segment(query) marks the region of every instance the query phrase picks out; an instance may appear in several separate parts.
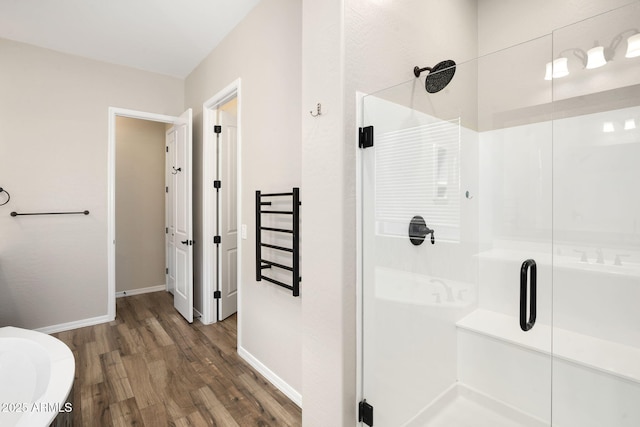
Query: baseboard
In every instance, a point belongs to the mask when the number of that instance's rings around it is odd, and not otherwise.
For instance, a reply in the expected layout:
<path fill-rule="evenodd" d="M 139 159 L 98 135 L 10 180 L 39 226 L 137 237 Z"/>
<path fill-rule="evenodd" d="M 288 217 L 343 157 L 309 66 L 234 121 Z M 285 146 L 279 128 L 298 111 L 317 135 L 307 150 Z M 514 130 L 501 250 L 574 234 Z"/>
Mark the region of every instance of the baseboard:
<path fill-rule="evenodd" d="M 116 292 L 116 298 L 118 298 L 135 295 L 161 291 L 166 289 L 166 285 L 162 285 L 154 286 L 143 288 L 134 289 L 125 291 Z"/>
<path fill-rule="evenodd" d="M 302 395 L 267 367 L 250 353 L 241 347 L 237 347 L 238 355 L 261 374 L 278 389 L 290 399 L 299 407 L 302 408 Z"/>
<path fill-rule="evenodd" d="M 70 330 L 89 326 L 93 326 L 99 324 L 109 322 L 115 320 L 107 315 L 103 315 L 105 316 L 100 316 L 56 325 L 54 325 L 36 329 L 34 330 L 47 334 L 51 334 Z"/>

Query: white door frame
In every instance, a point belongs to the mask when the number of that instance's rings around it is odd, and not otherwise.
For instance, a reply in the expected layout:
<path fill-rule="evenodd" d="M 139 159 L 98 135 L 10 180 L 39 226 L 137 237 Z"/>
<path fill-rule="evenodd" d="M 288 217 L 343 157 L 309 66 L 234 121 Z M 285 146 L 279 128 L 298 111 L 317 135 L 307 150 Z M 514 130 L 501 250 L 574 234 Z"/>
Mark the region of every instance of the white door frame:
<path fill-rule="evenodd" d="M 126 109 L 113 107 L 109 107 L 108 112 L 108 210 L 107 217 L 108 227 L 107 244 L 108 248 L 107 252 L 108 256 L 108 316 L 111 321 L 115 319 L 116 313 L 116 270 L 115 261 L 116 257 L 115 252 L 115 189 L 116 167 L 116 117 L 125 117 L 144 120 L 173 124 L 179 121 L 180 117 L 152 113 Z"/>
<path fill-rule="evenodd" d="M 215 276 L 220 277 L 220 272 L 215 270 L 214 254 L 216 253 L 213 238 L 216 229 L 213 225 L 219 221 L 214 204 L 215 200 L 215 190 L 212 183 L 216 179 L 215 172 L 217 160 L 213 127 L 217 122 L 216 112 L 218 108 L 233 98 L 237 98 L 237 200 L 237 224 L 241 225 L 241 202 L 242 198 L 241 167 L 242 128 L 241 111 L 241 80 L 237 79 L 211 98 L 203 103 L 203 114 L 202 189 L 203 210 L 202 215 L 203 220 L 201 241 L 203 242 L 202 255 L 202 280 L 203 300 L 201 321 L 205 324 L 215 323 L 217 319 L 217 306 L 213 299 Z M 237 245 L 237 285 L 238 311 L 240 311 L 242 282 L 241 253 L 242 249 L 241 240 L 241 234 L 239 231 Z M 241 325 L 238 317 L 238 337 L 240 337 Z"/>

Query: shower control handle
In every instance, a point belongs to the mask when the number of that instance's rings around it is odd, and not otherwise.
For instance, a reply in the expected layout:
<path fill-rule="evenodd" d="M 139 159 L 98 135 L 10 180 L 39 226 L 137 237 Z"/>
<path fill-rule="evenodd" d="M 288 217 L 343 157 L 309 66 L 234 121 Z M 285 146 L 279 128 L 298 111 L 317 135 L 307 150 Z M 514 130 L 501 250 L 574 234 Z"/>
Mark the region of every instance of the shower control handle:
<path fill-rule="evenodd" d="M 429 234 L 431 235 L 430 239 L 432 244 L 435 244 L 434 230 L 429 228 L 424 220 L 423 216 L 415 215 L 412 219 L 409 225 L 408 234 L 410 240 L 412 244 L 417 246 L 422 244 L 426 236 Z"/>
<path fill-rule="evenodd" d="M 535 326 L 537 306 L 537 269 L 535 261 L 532 259 L 528 259 L 522 263 L 520 274 L 520 326 L 523 331 L 528 331 Z M 527 321 L 527 296 L 528 292 L 530 297 L 529 306 L 529 317 Z M 527 290 L 527 272 L 529 272 L 529 293 Z"/>

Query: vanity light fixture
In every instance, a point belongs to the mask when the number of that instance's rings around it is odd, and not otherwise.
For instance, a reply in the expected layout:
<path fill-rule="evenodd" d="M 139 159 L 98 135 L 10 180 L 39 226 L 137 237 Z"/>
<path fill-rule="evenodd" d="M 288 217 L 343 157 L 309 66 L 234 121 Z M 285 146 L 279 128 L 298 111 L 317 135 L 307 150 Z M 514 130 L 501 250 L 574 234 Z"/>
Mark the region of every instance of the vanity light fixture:
<path fill-rule="evenodd" d="M 587 69 L 593 69 L 601 67 L 607 64 L 613 57 L 617 48 L 626 34 L 633 33 L 627 40 L 627 48 L 625 58 L 631 58 L 640 57 L 640 31 L 634 27 L 623 31 L 616 35 L 611 41 L 609 46 L 602 45 L 596 41 L 594 47 L 585 52 L 579 48 L 571 48 L 561 51 L 556 59 L 551 62 L 546 63 L 545 76 L 545 80 L 550 80 L 567 76 L 569 74 L 568 63 L 568 58 L 562 55 L 568 52 L 572 52 L 582 63 L 583 67 Z"/>

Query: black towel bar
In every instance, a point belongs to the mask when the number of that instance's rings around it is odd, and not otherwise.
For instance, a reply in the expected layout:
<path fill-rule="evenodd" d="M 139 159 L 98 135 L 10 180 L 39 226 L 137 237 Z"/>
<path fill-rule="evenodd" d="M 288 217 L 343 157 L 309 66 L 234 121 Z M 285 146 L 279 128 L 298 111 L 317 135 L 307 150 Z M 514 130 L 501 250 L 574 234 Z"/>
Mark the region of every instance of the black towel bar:
<path fill-rule="evenodd" d="M 293 291 L 294 292 L 294 296 L 298 296 L 299 295 L 295 295 L 296 290 L 295 287 L 288 285 L 284 283 L 271 278 L 265 276 L 261 276 L 261 279 L 268 281 L 272 283 L 280 286 Z"/>
<path fill-rule="evenodd" d="M 21 213 L 15 212 L 15 211 L 10 213 L 10 216 L 14 217 L 19 216 L 25 216 L 46 215 L 71 215 L 78 214 L 89 215 L 90 212 L 87 210 L 83 211 L 67 212 L 53 212 L 31 213 Z"/>
<path fill-rule="evenodd" d="M 262 267 L 263 269 L 272 267 L 272 266 L 276 267 L 289 271 L 293 271 L 293 268 L 288 266 L 287 266 L 277 263 L 270 261 L 264 260 L 262 260 L 260 261 L 266 265 L 262 265 Z"/>
<path fill-rule="evenodd" d="M 286 214 L 291 215 L 295 213 L 292 211 L 273 211 L 269 210 L 267 211 L 262 211 L 259 213 L 268 214 Z"/>
<path fill-rule="evenodd" d="M 261 230 L 272 231 L 276 232 L 289 233 L 293 233 L 293 230 L 284 229 L 269 227 L 261 227 Z"/>
<path fill-rule="evenodd" d="M 279 246 L 269 244 L 261 243 L 261 246 L 282 251 L 289 252 L 293 252 L 293 249 Z"/>
<path fill-rule="evenodd" d="M 256 191 L 255 211 L 256 215 L 256 281 L 264 280 L 292 291 L 293 296 L 299 296 L 299 284 L 301 280 L 299 273 L 299 208 L 301 204 L 299 197 L 299 188 L 293 188 L 293 192 L 277 193 L 267 193 L 263 194 L 259 191 Z M 292 229 L 273 227 L 262 227 L 262 214 L 283 215 L 291 215 Z M 262 231 L 292 234 L 292 247 L 290 248 L 266 243 L 262 242 Z M 262 256 L 262 248 L 266 248 L 291 253 L 292 255 L 292 265 L 290 266 L 263 259 Z M 268 206 L 272 205 L 272 201 L 263 201 L 262 199 L 268 197 L 291 197 L 292 211 L 280 210 L 262 210 L 260 206 Z M 290 285 L 262 274 L 262 270 L 269 269 L 273 267 L 292 272 L 292 284 Z"/>

